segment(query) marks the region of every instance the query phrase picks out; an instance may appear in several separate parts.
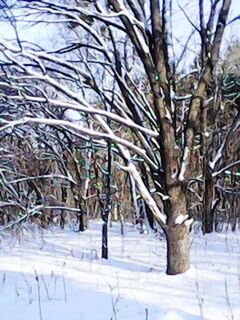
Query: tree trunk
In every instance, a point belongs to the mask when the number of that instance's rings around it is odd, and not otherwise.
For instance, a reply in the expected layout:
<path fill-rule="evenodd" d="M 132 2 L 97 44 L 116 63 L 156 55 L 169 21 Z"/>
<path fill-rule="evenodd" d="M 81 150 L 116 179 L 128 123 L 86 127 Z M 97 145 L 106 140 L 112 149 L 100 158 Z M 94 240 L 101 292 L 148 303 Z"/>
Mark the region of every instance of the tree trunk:
<path fill-rule="evenodd" d="M 63 229 L 64 229 L 65 225 L 65 211 L 63 210 L 61 210 L 60 219 L 60 228 Z M 65 205 L 67 202 L 67 191 L 66 187 L 63 186 L 61 189 L 62 193 L 62 201 Z"/>
<path fill-rule="evenodd" d="M 79 232 L 83 232 L 85 231 L 84 218 L 84 213 L 82 209 L 81 210 L 80 215 L 79 213 L 77 217 L 78 223 L 78 228 Z"/>
<path fill-rule="evenodd" d="M 102 227 L 102 258 L 107 259 L 108 259 L 108 228 L 107 221 L 104 221 Z"/>
<path fill-rule="evenodd" d="M 214 182 L 214 181 L 211 175 L 211 173 L 208 167 L 207 168 L 205 175 L 204 189 L 203 202 L 203 211 L 202 228 L 203 234 L 210 233 L 213 231 L 214 219 L 214 211 L 212 207 L 212 206 L 215 196 L 214 187 L 215 189 Z"/>
<path fill-rule="evenodd" d="M 107 160 L 107 173 L 105 176 L 106 182 L 106 201 L 102 203 L 101 208 L 102 213 L 101 213 L 103 221 L 102 232 L 102 258 L 107 259 L 108 259 L 108 224 L 109 216 L 112 211 L 111 194 L 111 185 L 112 165 L 112 164 L 111 143 L 109 142 L 108 141 Z M 101 204 L 101 199 L 100 202 Z"/>
<path fill-rule="evenodd" d="M 189 226 L 184 225 L 177 225 L 173 227 L 166 227 L 164 231 L 166 236 L 167 246 L 167 275 L 174 275 L 178 274 L 183 273 L 188 270 L 190 266 L 189 247 L 190 243 L 189 241 L 190 237 Z"/>

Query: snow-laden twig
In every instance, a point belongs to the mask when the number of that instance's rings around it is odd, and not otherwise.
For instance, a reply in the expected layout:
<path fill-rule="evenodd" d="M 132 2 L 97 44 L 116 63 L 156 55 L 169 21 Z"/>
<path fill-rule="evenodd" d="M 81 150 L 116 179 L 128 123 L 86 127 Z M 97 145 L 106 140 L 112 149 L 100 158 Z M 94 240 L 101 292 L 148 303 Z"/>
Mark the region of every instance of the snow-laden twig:
<path fill-rule="evenodd" d="M 143 198 L 152 212 L 156 219 L 159 223 L 160 225 L 164 225 L 165 224 L 167 219 L 166 215 L 161 212 L 151 194 L 143 182 L 141 177 L 134 164 L 130 162 L 128 165 L 129 166 L 123 167 L 122 165 L 122 169 L 123 169 L 131 174 L 136 182 L 138 188 Z"/>
<path fill-rule="evenodd" d="M 41 291 L 39 277 L 36 270 L 34 270 L 35 275 L 35 279 L 37 283 L 37 290 L 38 302 L 39 316 L 39 320 L 43 320 L 42 312 L 41 297 Z"/>
<path fill-rule="evenodd" d="M 230 315 L 230 319 L 233 320 L 235 319 L 234 316 L 232 305 L 230 300 L 229 295 L 228 288 L 227 275 L 225 275 L 224 287 L 225 289 L 225 296 L 228 309 Z"/>
<path fill-rule="evenodd" d="M 238 164 L 240 164 L 240 160 L 238 160 L 228 165 L 216 172 L 214 172 L 212 173 L 212 177 L 216 177 L 218 175 L 222 173 L 226 170 Z"/>
<path fill-rule="evenodd" d="M 239 128 L 240 124 L 240 118 L 238 115 L 233 121 L 229 130 L 221 145 L 216 153 L 216 154 L 212 161 L 209 162 L 209 167 L 213 170 L 214 170 L 217 164 L 222 157 L 223 155 L 223 151 L 226 147 L 228 143 L 229 139 L 234 132 Z"/>
<path fill-rule="evenodd" d="M 67 108 L 75 110 L 82 112 L 84 112 L 87 114 L 94 114 L 104 116 L 129 127 L 145 133 L 149 135 L 150 136 L 156 137 L 160 134 L 157 132 L 139 125 L 133 122 L 130 118 L 118 116 L 118 115 L 112 112 L 107 111 L 91 107 L 90 105 L 85 106 L 74 102 L 60 101 L 55 99 L 51 99 L 33 96 L 25 95 L 27 94 L 22 94 L 22 96 L 11 96 L 12 101 L 13 100 L 17 100 L 30 101 L 42 103 L 46 103 L 46 102 L 53 106 L 59 106 L 57 107 Z"/>
<path fill-rule="evenodd" d="M 203 294 L 201 294 L 198 272 L 198 270 L 196 267 L 196 278 L 195 282 L 196 292 L 196 299 L 197 299 L 200 312 L 201 319 L 203 320 L 205 319 L 204 316 L 203 308 L 204 306 L 204 302 L 205 302 Z"/>
<path fill-rule="evenodd" d="M 0 128 L 0 131 L 4 131 L 8 128 L 12 128 L 18 126 L 30 123 L 50 125 L 57 126 L 66 126 L 88 135 L 92 137 L 105 139 L 109 139 L 113 142 L 117 143 L 126 147 L 135 152 L 139 155 L 143 157 L 148 163 L 156 169 L 158 168 L 156 164 L 148 157 L 145 150 L 124 139 L 117 136 L 113 133 L 109 134 L 110 133 L 104 133 L 93 130 L 95 129 L 86 128 L 74 123 L 72 123 L 66 120 L 55 119 L 43 118 L 34 118 L 24 117 L 24 118 L 8 122 L 8 123 Z M 103 123 L 105 123 L 101 117 L 96 115 L 97 119 Z"/>
<path fill-rule="evenodd" d="M 72 177 L 63 175 L 51 174 L 49 175 L 42 175 L 33 177 L 29 176 L 29 177 L 20 178 L 13 180 L 7 182 L 11 184 L 22 182 L 31 180 L 46 179 L 65 179 L 71 182 L 72 183 L 76 184 Z"/>

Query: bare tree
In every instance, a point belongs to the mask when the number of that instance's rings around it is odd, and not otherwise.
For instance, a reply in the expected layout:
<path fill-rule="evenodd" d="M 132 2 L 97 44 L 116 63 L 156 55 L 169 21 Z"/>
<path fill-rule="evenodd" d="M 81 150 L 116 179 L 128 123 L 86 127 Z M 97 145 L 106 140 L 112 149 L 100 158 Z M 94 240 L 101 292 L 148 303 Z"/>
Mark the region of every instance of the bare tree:
<path fill-rule="evenodd" d="M 143 1 L 121 0 L 97 1 L 88 8 L 75 3 L 67 4 L 56 1 L 37 0 L 27 1 L 19 1 L 22 7 L 25 23 L 41 23 L 70 26 L 71 34 L 66 45 L 53 49 L 43 50 L 18 41 L 14 44 L 0 39 L 0 45 L 2 70 L 6 76 L 1 83 L 1 87 L 15 86 L 17 93 L 8 95 L 8 99 L 16 104 L 27 101 L 36 104 L 44 104 L 49 111 L 54 107 L 72 109 L 88 115 L 94 125 L 83 126 L 63 119 L 52 117 L 50 112 L 46 117 L 32 115 L 12 121 L 6 121 L 1 130 L 25 124 L 42 124 L 67 128 L 80 134 L 111 143 L 113 151 L 117 153 L 124 162 L 120 167 L 129 173 L 154 220 L 162 227 L 166 236 L 167 246 L 167 274 L 176 274 L 184 272 L 189 268 L 189 239 L 192 220 L 188 213 L 187 191 L 189 183 L 197 179 L 194 160 L 196 146 L 201 146 L 201 156 L 205 157 L 200 174 L 205 192 L 204 207 L 207 222 L 211 217 L 208 209 L 214 197 L 207 198 L 207 194 L 212 191 L 212 178 L 221 156 L 222 145 L 217 152 L 208 153 L 210 142 L 207 138 L 209 122 L 214 121 L 213 112 L 218 106 L 216 82 L 216 69 L 221 45 L 232 0 L 212 1 L 210 12 L 204 12 L 203 1 L 199 1 L 199 26 L 192 24 L 199 37 L 201 44 L 197 74 L 194 85 L 189 94 L 185 95 L 178 88 L 178 80 L 182 77 L 176 71 L 177 61 L 174 51 L 172 16 L 172 1 L 162 0 Z M 239 118 L 235 118 L 228 131 L 232 133 L 239 124 Z M 119 136 L 125 130 L 132 134 Z M 54 92 L 53 96 L 48 95 L 50 90 Z M 185 53 L 179 57 L 184 59 Z M 190 20 L 185 11 L 185 16 Z"/>

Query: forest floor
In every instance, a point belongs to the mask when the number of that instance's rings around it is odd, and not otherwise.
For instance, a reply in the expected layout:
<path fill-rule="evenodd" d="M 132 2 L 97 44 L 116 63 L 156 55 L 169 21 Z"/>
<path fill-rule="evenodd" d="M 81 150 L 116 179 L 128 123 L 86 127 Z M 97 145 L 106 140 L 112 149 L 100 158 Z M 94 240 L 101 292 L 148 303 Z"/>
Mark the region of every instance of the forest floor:
<path fill-rule="evenodd" d="M 89 230 L 80 234 L 70 230 L 60 230 L 56 228 L 49 230 L 40 230 L 33 226 L 13 232 L 0 233 L 0 320 L 134 320 L 198 320 L 202 319 L 221 320 L 227 319 L 234 320 L 240 319 L 240 234 L 228 232 L 222 233 L 215 233 L 204 237 L 200 234 L 192 234 L 191 251 L 191 268 L 184 275 L 170 276 L 165 275 L 166 253 L 165 241 L 157 235 L 149 234 L 140 235 L 138 231 L 130 225 L 125 226 L 125 236 L 120 236 L 120 228 L 119 224 L 114 224 L 109 233 L 109 253 L 110 257 L 108 261 L 100 259 L 101 235 L 101 222 L 91 222 Z"/>

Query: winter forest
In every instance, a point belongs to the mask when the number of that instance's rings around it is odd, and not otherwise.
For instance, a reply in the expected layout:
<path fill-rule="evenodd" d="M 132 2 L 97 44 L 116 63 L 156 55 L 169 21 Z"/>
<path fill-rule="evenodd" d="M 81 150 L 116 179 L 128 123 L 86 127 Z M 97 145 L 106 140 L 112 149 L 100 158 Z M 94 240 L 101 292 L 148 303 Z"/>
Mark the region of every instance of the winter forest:
<path fill-rule="evenodd" d="M 240 320 L 240 36 L 240 2 L 236 0 L 0 0 L 0 270 L 0 319 L 7 320 L 142 320 Z"/>

